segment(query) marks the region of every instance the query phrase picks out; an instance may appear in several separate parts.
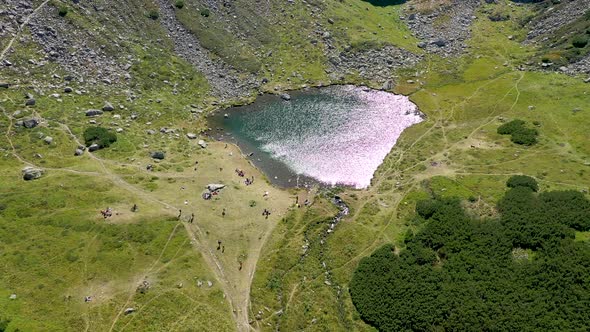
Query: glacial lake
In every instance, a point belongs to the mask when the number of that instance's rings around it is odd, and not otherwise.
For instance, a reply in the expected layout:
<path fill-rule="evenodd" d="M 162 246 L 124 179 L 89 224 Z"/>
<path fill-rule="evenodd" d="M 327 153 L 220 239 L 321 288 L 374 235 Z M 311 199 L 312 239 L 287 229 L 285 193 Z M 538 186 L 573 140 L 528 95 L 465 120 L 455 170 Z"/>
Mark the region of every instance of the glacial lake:
<path fill-rule="evenodd" d="M 272 183 L 282 187 L 308 186 L 314 184 L 351 186 L 359 189 L 368 187 L 375 171 L 392 149 L 403 130 L 422 121 L 422 115 L 408 97 L 351 85 L 320 87 L 290 92 L 291 100 L 287 101 L 276 95 L 269 94 L 260 96 L 251 104 L 222 110 L 209 117 L 212 130 L 209 134 L 218 140 L 236 143 L 245 155 L 264 173 Z"/>

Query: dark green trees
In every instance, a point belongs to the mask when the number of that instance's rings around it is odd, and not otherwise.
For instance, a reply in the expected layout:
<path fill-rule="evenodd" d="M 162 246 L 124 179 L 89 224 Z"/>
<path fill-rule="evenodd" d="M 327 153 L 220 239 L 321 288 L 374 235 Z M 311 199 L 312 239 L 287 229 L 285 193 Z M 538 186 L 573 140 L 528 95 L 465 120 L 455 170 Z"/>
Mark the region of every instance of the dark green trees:
<path fill-rule="evenodd" d="M 424 225 L 423 229 L 406 240 L 406 248 L 397 254 L 392 245 L 385 245 L 360 262 L 349 285 L 352 299 L 363 320 L 382 331 L 435 331 L 439 330 L 474 331 L 497 330 L 514 331 L 585 330 L 590 313 L 590 247 L 587 243 L 574 241 L 574 231 L 590 231 L 590 202 L 580 192 L 560 191 L 537 194 L 538 186 L 532 177 L 512 177 L 507 184 L 510 188 L 498 205 L 502 216 L 497 220 L 473 220 L 466 216 L 458 200 L 441 199 L 431 200 L 417 205 L 418 218 Z"/>

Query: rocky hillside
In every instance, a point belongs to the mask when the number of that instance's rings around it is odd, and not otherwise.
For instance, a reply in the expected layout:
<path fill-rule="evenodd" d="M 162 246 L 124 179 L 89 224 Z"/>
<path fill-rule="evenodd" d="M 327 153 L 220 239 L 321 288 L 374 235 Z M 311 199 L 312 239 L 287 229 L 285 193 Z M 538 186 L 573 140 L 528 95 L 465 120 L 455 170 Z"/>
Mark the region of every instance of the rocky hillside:
<path fill-rule="evenodd" d="M 482 6 L 486 5 L 489 19 L 495 21 L 511 21 L 510 7 L 527 6 L 535 9 L 525 22 L 519 21 L 528 32 L 522 43 L 540 45 L 544 62 L 570 66 L 563 70 L 571 74 L 588 72 L 588 47 L 572 47 L 572 39 L 581 35 L 587 38 L 590 27 L 588 12 L 590 0 L 583 0 L 524 4 L 517 0 L 501 7 L 504 2 L 495 0 L 444 1 L 430 2 L 415 0 L 400 6 L 375 6 L 360 0 L 334 1 L 293 1 L 275 0 L 267 1 L 163 0 L 149 1 L 133 0 L 115 4 L 110 0 L 78 1 L 42 1 L 8 0 L 0 12 L 0 41 L 3 76 L 11 79 L 11 84 L 41 86 L 73 81 L 82 87 L 118 85 L 133 87 L 132 83 L 150 78 L 155 72 L 137 72 L 140 63 L 161 61 L 177 57 L 191 64 L 195 75 L 202 75 L 207 79 L 206 94 L 222 100 L 236 100 L 258 90 L 272 90 L 275 86 L 326 83 L 359 80 L 374 81 L 376 86 L 392 86 L 396 69 L 413 67 L 427 53 L 448 57 L 463 54 L 470 36 L 470 27 Z"/>

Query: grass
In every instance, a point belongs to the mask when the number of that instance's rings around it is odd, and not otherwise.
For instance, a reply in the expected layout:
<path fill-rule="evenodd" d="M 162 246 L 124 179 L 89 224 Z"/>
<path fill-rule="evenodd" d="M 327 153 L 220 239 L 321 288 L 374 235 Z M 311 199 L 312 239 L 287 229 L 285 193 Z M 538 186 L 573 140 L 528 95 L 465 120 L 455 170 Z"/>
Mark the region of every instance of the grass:
<path fill-rule="evenodd" d="M 588 190 L 588 169 L 584 164 L 589 154 L 581 134 L 583 123 L 590 123 L 585 112 L 571 112 L 587 101 L 586 86 L 578 79 L 556 74 L 520 72 L 514 69 L 536 51 L 506 38 L 512 34 L 517 41 L 523 33 L 515 23 L 490 23 L 480 11 L 474 27 L 470 54 L 458 59 L 442 59 L 431 56 L 419 67 L 428 68 L 418 80 L 425 83 L 422 87 L 402 85 L 395 88 L 405 93 L 429 116 L 427 121 L 406 130 L 397 145 L 376 173 L 372 188 L 365 192 L 350 192 L 342 194 L 355 212 L 328 239 L 320 256 L 310 256 L 285 270 L 286 254 L 296 258 L 302 244 L 301 239 L 286 230 L 276 235 L 286 243 L 275 242 L 268 245 L 269 258 L 262 260 L 257 277 L 258 290 L 253 289 L 253 301 L 259 298 L 259 307 L 274 303 L 274 307 L 263 314 L 262 323 L 272 322 L 273 326 L 315 329 L 366 329 L 351 306 L 346 286 L 358 260 L 386 242 L 402 247 L 406 232 L 417 229 L 411 220 L 415 201 L 432 194 L 477 199 L 466 207 L 469 213 L 484 218 L 495 217 L 494 205 L 505 191 L 505 182 L 512 174 L 528 174 L 538 179 L 543 190 L 567 189 Z M 508 119 L 519 118 L 540 123 L 540 143 L 533 147 L 518 146 L 495 132 L 500 123 L 499 116 Z M 314 308 L 321 308 L 340 320 L 322 320 Z M 328 267 L 333 285 L 323 284 L 325 275 L 321 268 L 323 261 Z M 269 287 L 274 277 L 273 270 L 281 276 L 280 287 Z M 515 20 L 527 14 L 526 9 L 518 7 L 512 15 Z M 304 217 L 308 226 L 322 216 L 302 217 L 298 213 L 294 220 Z M 330 295 L 329 289 L 341 289 L 341 297 Z M 272 314 L 281 309 L 285 312 L 279 317 Z M 314 293 L 313 300 L 308 294 L 310 287 Z M 577 234 L 580 240 L 586 239 L 584 234 Z M 258 307 L 253 303 L 254 313 Z"/>
<path fill-rule="evenodd" d="M 346 189 L 338 193 L 351 207 L 351 214 L 339 224 L 336 231 L 323 240 L 323 230 L 336 211 L 323 192 L 291 192 L 271 187 L 234 147 L 212 142 L 206 150 L 185 138 L 187 132 L 198 133 L 208 125 L 204 116 L 190 113 L 191 103 L 210 111 L 210 88 L 203 76 L 175 54 L 159 23 L 142 16 L 153 7 L 133 0 L 120 6 L 122 14 L 137 6 L 138 15 L 129 15 L 129 39 L 121 42 L 122 54 L 133 54 L 131 92 L 100 85 L 85 95 L 62 94 L 61 102 L 47 94 L 37 96 L 37 106 L 25 109 L 22 96 L 34 82 L 11 70 L 5 70 L 7 79 L 20 82 L 18 87 L 0 91 L 0 183 L 0 251 L 3 273 L 0 279 L 0 318 L 11 318 L 11 329 L 61 331 L 97 330 L 246 330 L 248 317 L 259 330 L 372 330 L 359 319 L 348 294 L 347 285 L 358 261 L 386 242 L 401 248 L 407 235 L 420 227 L 412 219 L 415 202 L 433 195 L 478 198 L 467 206 L 469 212 L 485 218 L 495 216 L 494 204 L 503 195 L 505 181 L 513 174 L 527 174 L 538 179 L 542 191 L 560 189 L 588 190 L 590 151 L 585 130 L 590 124 L 587 87 L 578 79 L 558 74 L 517 71 L 517 67 L 540 50 L 519 43 L 527 34 L 516 22 L 530 14 L 530 7 L 498 3 L 500 10 L 511 10 L 511 22 L 489 22 L 484 11 L 477 12 L 467 55 L 448 59 L 430 55 L 415 69 L 398 71 L 399 82 L 416 81 L 395 86 L 397 92 L 407 94 L 428 116 L 425 122 L 407 129 L 375 175 L 371 189 L 360 191 Z M 241 19 L 225 31 L 222 17 L 212 9 L 209 18 L 198 14 L 203 6 L 188 0 L 176 15 L 215 54 L 239 68 L 272 78 L 266 89 L 327 81 L 322 40 L 315 47 L 301 36 L 314 33 L 310 22 L 320 21 L 333 37 L 336 47 L 391 44 L 416 52 L 416 41 L 399 21 L 400 7 L 374 7 L 364 2 L 303 5 L 297 2 L 283 15 L 273 1 L 259 22 L 250 19 L 255 9 L 250 1 L 236 1 L 235 14 Z M 89 123 L 83 112 L 89 108 L 100 108 L 108 100 L 116 110 L 94 119 L 105 128 L 124 128 L 110 148 L 75 158 L 73 152 Z M 501 118 L 539 122 L 539 143 L 531 147 L 518 146 L 496 132 Z M 78 29 L 89 30 L 104 23 L 100 16 L 82 15 L 74 5 L 64 18 Z M 41 126 L 27 130 L 10 125 L 15 110 L 44 119 Z M 19 68 L 41 53 L 33 43 L 19 43 L 14 62 Z M 47 170 L 43 179 L 22 182 L 20 171 L 25 164 L 15 156 Z M 199 198 L 206 184 L 220 181 L 228 186 L 210 202 Z M 30 69 L 32 77 L 67 74 L 51 63 Z M 311 208 L 293 209 L 294 195 L 307 195 L 315 201 Z M 233 172 L 236 167 L 256 176 L 255 185 L 245 186 Z M 120 214 L 104 221 L 98 211 L 109 206 Z M 146 294 L 136 294 L 136 287 L 147 277 L 152 286 Z M 231 28 L 251 31 L 246 40 L 236 40 Z M 151 151 L 164 151 L 167 158 L 157 163 L 148 156 Z M 195 213 L 193 225 L 176 219 L 179 208 L 185 218 Z M 138 310 L 134 314 L 116 316 L 128 306 Z M 54 137 L 54 145 L 42 143 L 41 134 Z M 265 207 L 274 212 L 267 221 L 260 214 Z M 159 133 L 161 127 L 175 129 L 173 134 Z M 88 304 L 82 299 L 89 294 L 96 298 Z M 154 172 L 146 172 L 146 164 L 153 164 Z M 130 212 L 131 205 L 138 204 L 139 212 Z M 587 241 L 587 234 L 579 233 L 577 239 Z M 268 201 L 261 197 L 265 191 L 271 192 Z M 113 19 L 114 31 L 123 27 Z M 102 44 L 100 36 L 92 35 L 92 40 Z M 162 39 L 157 45 L 143 41 Z M 219 239 L 226 250 L 217 250 Z M 355 84 L 355 74 L 346 77 Z"/>

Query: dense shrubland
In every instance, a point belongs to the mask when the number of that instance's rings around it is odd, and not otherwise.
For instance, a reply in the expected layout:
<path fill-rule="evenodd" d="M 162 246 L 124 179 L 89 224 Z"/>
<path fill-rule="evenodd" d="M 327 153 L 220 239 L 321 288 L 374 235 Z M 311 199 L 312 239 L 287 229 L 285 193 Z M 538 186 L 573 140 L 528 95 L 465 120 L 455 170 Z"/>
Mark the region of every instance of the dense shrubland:
<path fill-rule="evenodd" d="M 516 144 L 529 146 L 537 143 L 538 132 L 536 129 L 528 128 L 525 121 L 517 119 L 515 119 L 498 127 L 497 132 L 502 135 L 511 135 L 511 141 Z"/>
<path fill-rule="evenodd" d="M 533 178 L 515 177 L 507 181 L 510 188 L 497 205 L 502 217 L 492 220 L 473 220 L 465 214 L 459 199 L 433 199 L 417 204 L 416 222 L 423 225 L 421 230 L 406 240 L 406 247 L 397 255 L 393 245 L 385 245 L 361 261 L 350 284 L 352 299 L 363 320 L 383 331 L 424 330 L 519 330 L 536 331 L 559 330 L 582 330 L 586 328 L 590 309 L 590 247 L 587 243 L 574 241 L 575 231 L 590 231 L 590 202 L 579 192 L 561 191 L 534 193 L 538 187 Z"/>

